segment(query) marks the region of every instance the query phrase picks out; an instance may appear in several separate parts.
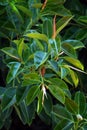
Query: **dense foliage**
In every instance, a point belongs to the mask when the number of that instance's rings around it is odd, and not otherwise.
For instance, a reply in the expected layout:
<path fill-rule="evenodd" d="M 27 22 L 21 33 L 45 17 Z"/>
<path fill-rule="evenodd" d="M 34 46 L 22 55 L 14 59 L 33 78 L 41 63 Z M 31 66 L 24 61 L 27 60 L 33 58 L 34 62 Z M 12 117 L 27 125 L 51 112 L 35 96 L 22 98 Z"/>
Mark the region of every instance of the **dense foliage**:
<path fill-rule="evenodd" d="M 87 37 L 87 5 L 78 0 L 47 0 L 43 1 L 37 0 L 0 0 L 0 55 L 0 70 L 3 75 L 3 79 L 4 85 L 0 87 L 0 129 L 4 127 L 4 128 L 9 129 L 11 124 L 11 114 L 14 108 L 19 117 L 23 124 L 31 125 L 36 115 L 37 114 L 41 120 L 51 127 L 55 130 L 87 130 L 87 112 L 86 93 L 84 92 L 83 83 L 84 75 L 86 75 L 86 67 L 80 62 L 84 61 L 80 57 L 81 50 L 86 47 Z"/>

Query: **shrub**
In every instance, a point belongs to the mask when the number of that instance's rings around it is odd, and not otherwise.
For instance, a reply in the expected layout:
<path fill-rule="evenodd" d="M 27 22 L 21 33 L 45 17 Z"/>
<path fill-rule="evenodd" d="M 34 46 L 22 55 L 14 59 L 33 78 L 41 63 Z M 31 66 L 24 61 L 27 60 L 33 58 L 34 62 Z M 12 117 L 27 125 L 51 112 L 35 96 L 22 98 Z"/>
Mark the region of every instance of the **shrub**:
<path fill-rule="evenodd" d="M 0 129 L 5 125 L 9 129 L 11 121 L 7 118 L 11 118 L 11 114 L 13 109 L 14 108 L 20 119 L 23 123 L 30 125 L 35 117 L 36 113 L 43 121 L 49 125 L 52 125 L 52 129 L 57 130 L 69 130 L 86 129 L 87 125 L 86 112 L 86 98 L 84 93 L 80 91 L 80 82 L 79 73 L 87 74 L 84 70 L 84 66 L 78 58 L 79 50 L 84 47 L 86 43 L 87 31 L 87 23 L 86 8 L 83 7 L 79 1 L 75 0 L 68 4 L 69 1 L 61 0 L 45 0 L 42 4 L 40 0 L 27 0 L 29 1 L 21 0 L 17 0 L 9 1 L 5 0 L 0 2 L 0 6 L 1 10 L 0 12 L 1 20 L 0 18 L 1 28 L 0 35 L 1 43 L 1 56 L 2 64 L 6 65 L 9 71 L 6 77 L 6 82 L 5 87 L 0 87 L 0 101 L 1 99 L 0 108 Z M 79 91 L 73 94 L 71 90 L 76 88 L 78 87 Z M 8 126 L 6 121 L 8 120 Z M 6 43 L 3 44 L 4 40 Z"/>

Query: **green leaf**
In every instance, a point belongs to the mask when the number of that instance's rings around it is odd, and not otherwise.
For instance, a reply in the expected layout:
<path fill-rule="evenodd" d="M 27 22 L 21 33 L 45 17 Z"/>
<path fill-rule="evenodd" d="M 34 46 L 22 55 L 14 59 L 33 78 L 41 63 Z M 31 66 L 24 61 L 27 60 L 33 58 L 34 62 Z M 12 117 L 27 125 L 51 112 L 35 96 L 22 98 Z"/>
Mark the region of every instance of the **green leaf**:
<path fill-rule="evenodd" d="M 34 102 L 32 103 L 28 106 L 27 105 L 28 117 L 29 115 L 28 120 L 28 124 L 31 125 L 33 120 L 35 117 L 36 108 L 36 104 Z"/>
<path fill-rule="evenodd" d="M 43 31 L 42 29 L 43 34 L 44 34 L 49 38 L 51 38 L 53 33 L 53 29 L 51 20 L 50 19 L 46 19 L 45 21 L 44 19 L 43 26 Z"/>
<path fill-rule="evenodd" d="M 14 3 L 12 2 L 10 2 L 10 7 L 11 7 L 13 11 L 17 16 L 21 22 L 22 23 L 24 23 L 24 21 L 19 11 L 16 7 Z"/>
<path fill-rule="evenodd" d="M 64 59 L 71 64 L 78 68 L 82 70 L 84 70 L 84 67 L 80 61 L 74 58 L 73 58 L 66 56 L 62 58 Z"/>
<path fill-rule="evenodd" d="M 50 78 L 49 80 L 51 85 L 56 85 L 60 88 L 64 90 L 68 90 L 68 86 L 67 85 L 62 79 L 56 78 Z"/>
<path fill-rule="evenodd" d="M 62 49 L 66 55 L 71 56 L 69 57 L 77 58 L 76 52 L 72 45 L 68 43 L 64 43 L 63 45 L 62 43 Z"/>
<path fill-rule="evenodd" d="M 46 52 L 38 51 L 37 51 L 34 56 L 34 63 L 36 67 L 37 68 L 46 62 L 47 58 L 48 58 L 48 54 Z"/>
<path fill-rule="evenodd" d="M 50 125 L 51 125 L 51 123 L 52 119 L 48 116 L 50 115 L 47 115 L 45 111 L 44 112 L 44 108 L 38 116 L 39 116 L 39 117 L 45 124 Z"/>
<path fill-rule="evenodd" d="M 43 106 L 42 105 L 43 95 L 43 91 L 40 91 L 38 97 L 37 110 L 37 112 L 39 115 L 42 110 Z"/>
<path fill-rule="evenodd" d="M 59 70 L 59 68 L 57 62 L 55 60 L 51 60 L 47 62 L 49 63 L 51 69 L 55 71 L 57 74 Z"/>
<path fill-rule="evenodd" d="M 29 33 L 25 35 L 27 37 L 37 39 L 45 41 L 47 44 L 48 42 L 48 38 L 45 34 L 35 33 Z"/>
<path fill-rule="evenodd" d="M 41 8 L 42 7 L 42 3 L 35 3 L 37 4 L 33 4 L 32 7 L 35 8 Z"/>
<path fill-rule="evenodd" d="M 65 0 L 57 0 L 59 1 L 53 0 L 49 0 L 47 3 L 48 6 L 52 5 L 55 6 L 60 4 L 64 4 Z"/>
<path fill-rule="evenodd" d="M 83 39 L 87 38 L 87 29 L 86 28 L 82 28 L 78 30 L 76 34 L 75 38 L 79 40 L 85 40 Z M 84 45 L 83 46 L 84 48 Z"/>
<path fill-rule="evenodd" d="M 79 80 L 78 76 L 77 75 L 73 70 L 69 69 L 70 74 L 72 79 L 75 86 L 76 88 L 78 86 Z"/>
<path fill-rule="evenodd" d="M 6 6 L 8 4 L 8 0 L 0 0 L 0 5 L 2 6 Z"/>
<path fill-rule="evenodd" d="M 15 104 L 16 100 L 15 93 L 16 95 L 16 89 L 14 88 L 8 88 L 5 92 L 3 96 L 1 104 L 2 108 L 3 112 L 4 111 L 10 107 Z"/>
<path fill-rule="evenodd" d="M 26 99 L 26 101 L 27 105 L 31 104 L 37 96 L 39 92 L 40 89 L 39 86 L 31 86 L 31 87 L 28 92 Z"/>
<path fill-rule="evenodd" d="M 59 34 L 60 31 L 63 30 L 63 29 L 69 22 L 73 17 L 74 16 L 66 16 L 62 18 L 57 22 L 57 25 L 56 23 L 57 29 L 56 34 Z"/>
<path fill-rule="evenodd" d="M 16 100 L 18 104 L 22 102 L 26 96 L 28 92 L 28 89 L 30 88 L 26 87 L 18 87 L 16 91 Z"/>
<path fill-rule="evenodd" d="M 76 91 L 75 97 L 75 101 L 78 105 L 79 106 L 78 113 L 79 114 L 83 115 L 85 111 L 86 107 L 86 100 L 85 96 L 83 92 L 78 91 L 77 93 Z"/>
<path fill-rule="evenodd" d="M 47 94 L 47 98 L 46 95 L 44 101 L 43 106 L 45 111 L 50 117 L 51 115 L 51 114 L 53 107 L 51 96 Z"/>
<path fill-rule="evenodd" d="M 19 62 L 11 62 L 11 66 L 8 74 L 6 80 L 8 84 L 15 78 L 19 69 L 21 65 Z"/>
<path fill-rule="evenodd" d="M 61 79 L 65 78 L 69 73 L 69 70 L 66 68 L 61 66 Z"/>
<path fill-rule="evenodd" d="M 3 95 L 6 89 L 5 87 L 1 87 L 0 85 L 0 97 Z"/>
<path fill-rule="evenodd" d="M 20 106 L 21 118 L 25 125 L 28 121 L 28 117 L 29 119 L 28 115 L 27 106 L 25 102 L 24 101 L 20 103 Z"/>
<path fill-rule="evenodd" d="M 78 113 L 78 108 L 79 108 L 77 103 L 76 103 L 72 100 L 69 98 L 65 98 L 65 105 L 68 111 L 73 114 L 77 115 Z"/>
<path fill-rule="evenodd" d="M 67 120 L 63 120 L 59 122 L 54 129 L 55 130 L 71 130 L 73 127 L 74 123 Z"/>
<path fill-rule="evenodd" d="M 35 84 L 40 84 L 41 80 L 40 82 L 40 76 L 36 73 L 32 73 L 28 74 L 25 74 L 23 78 L 23 82 L 22 85 L 25 86 Z"/>
<path fill-rule="evenodd" d="M 84 47 L 84 45 L 81 41 L 77 40 L 73 40 L 69 39 L 71 40 L 66 40 L 61 43 L 63 44 L 67 44 L 67 43 L 73 46 L 74 49 L 76 49 Z"/>
<path fill-rule="evenodd" d="M 80 16 L 78 19 L 78 21 L 82 22 L 86 24 L 87 24 L 87 16 Z"/>
<path fill-rule="evenodd" d="M 20 42 L 19 40 L 18 51 L 18 53 L 21 58 L 22 58 L 22 55 L 24 47 L 24 40 L 22 38 Z"/>
<path fill-rule="evenodd" d="M 57 86 L 57 83 L 56 85 L 52 84 L 54 85 L 49 85 L 48 90 L 49 88 L 49 90 L 55 98 L 63 104 L 65 103 L 65 95 L 62 89 Z"/>
<path fill-rule="evenodd" d="M 73 118 L 71 113 L 69 113 L 65 107 L 61 106 L 58 104 L 56 105 L 54 105 L 52 113 L 56 116 L 60 118 L 58 119 L 65 119 L 69 121 L 73 121 Z"/>
<path fill-rule="evenodd" d="M 27 106 L 25 102 L 22 102 L 19 107 L 16 107 L 16 109 L 18 113 L 20 119 L 22 120 L 23 124 L 27 124 L 26 123 L 29 125 L 31 125 L 32 122 L 34 118 L 35 114 L 35 103 L 33 103 L 28 106 Z"/>
<path fill-rule="evenodd" d="M 16 7 L 28 16 L 31 17 L 32 16 L 32 12 L 27 8 L 21 5 L 16 5 Z"/>
<path fill-rule="evenodd" d="M 17 61 L 21 60 L 18 58 L 17 50 L 11 47 L 6 47 L 0 50 L 9 56 L 13 58 L 19 60 Z"/>
<path fill-rule="evenodd" d="M 35 39 L 36 43 L 36 44 L 41 51 L 44 51 L 44 47 L 42 43 L 37 39 Z"/>

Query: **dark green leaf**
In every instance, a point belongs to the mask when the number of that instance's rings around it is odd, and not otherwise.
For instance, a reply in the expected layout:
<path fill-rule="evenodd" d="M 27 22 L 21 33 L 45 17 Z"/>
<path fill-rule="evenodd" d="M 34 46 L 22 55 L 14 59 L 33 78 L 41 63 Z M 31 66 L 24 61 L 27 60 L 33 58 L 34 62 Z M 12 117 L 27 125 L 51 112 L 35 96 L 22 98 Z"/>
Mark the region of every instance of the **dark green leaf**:
<path fill-rule="evenodd" d="M 72 100 L 68 98 L 65 98 L 65 105 L 68 111 L 73 114 L 77 115 L 78 113 L 78 108 L 79 108 L 77 103 L 76 103 Z"/>
<path fill-rule="evenodd" d="M 45 111 L 50 117 L 51 115 L 52 109 L 53 107 L 52 100 L 50 95 L 47 95 L 47 98 L 46 95 L 44 101 L 43 106 Z"/>
<path fill-rule="evenodd" d="M 29 90 L 27 95 L 26 100 L 27 105 L 31 104 L 37 96 L 39 92 L 40 89 L 39 86 L 32 86 Z"/>
<path fill-rule="evenodd" d="M 37 112 L 39 115 L 42 110 L 43 106 L 42 105 L 43 95 L 43 91 L 40 91 L 38 97 L 37 110 Z"/>
<path fill-rule="evenodd" d="M 53 110 L 53 112 L 52 113 L 56 116 L 60 118 L 58 119 L 65 119 L 69 121 L 73 121 L 73 119 L 72 114 L 68 112 L 66 108 L 57 104 L 58 105 L 54 105 Z"/>
<path fill-rule="evenodd" d="M 35 84 L 40 84 L 41 80 L 40 82 L 40 76 L 36 73 L 31 73 L 29 74 L 25 74 L 23 78 L 23 86 L 25 86 Z"/>
<path fill-rule="evenodd" d="M 79 91 L 77 93 L 76 91 L 75 97 L 75 101 L 78 105 L 79 106 L 78 113 L 82 115 L 83 115 L 86 108 L 86 99 L 84 93 L 83 93 Z"/>
<path fill-rule="evenodd" d="M 52 38 L 53 31 L 52 27 L 53 29 L 51 20 L 47 19 L 43 22 L 43 35 L 44 33 L 47 37 Z"/>
<path fill-rule="evenodd" d="M 69 70 L 67 68 L 61 67 L 61 77 L 62 79 L 66 77 L 69 73 Z"/>
<path fill-rule="evenodd" d="M 5 87 L 1 87 L 0 85 L 0 95 L 1 97 L 4 93 L 6 89 Z"/>
<path fill-rule="evenodd" d="M 58 21 L 56 27 L 57 25 L 57 29 L 56 34 L 58 34 L 69 22 L 73 17 L 74 16 L 66 16 L 62 18 Z"/>
<path fill-rule="evenodd" d="M 87 16 L 80 16 L 78 19 L 78 21 L 82 22 L 87 24 Z"/>
<path fill-rule="evenodd" d="M 34 63 L 36 67 L 37 68 L 46 62 L 47 58 L 48 58 L 48 54 L 45 52 L 39 51 L 35 53 L 34 59 Z"/>
<path fill-rule="evenodd" d="M 49 90 L 56 99 L 60 101 L 60 102 L 64 104 L 65 102 L 65 94 L 61 88 L 57 86 L 57 83 L 56 85 L 52 84 L 51 86 L 50 84 L 48 88 Z"/>
<path fill-rule="evenodd" d="M 47 62 L 50 64 L 51 69 L 55 71 L 57 74 L 59 70 L 57 62 L 55 60 L 51 60 Z"/>
<path fill-rule="evenodd" d="M 66 55 L 71 56 L 69 57 L 77 58 L 76 52 L 72 45 L 68 44 L 70 43 L 65 43 L 63 44 L 62 45 L 62 49 Z"/>
<path fill-rule="evenodd" d="M 21 5 L 16 5 L 16 7 L 28 16 L 31 17 L 32 16 L 32 12 L 27 8 Z"/>
<path fill-rule="evenodd" d="M 8 74 L 6 79 L 7 83 L 10 83 L 16 76 L 21 64 L 18 62 L 12 62 L 11 65 L 11 67 Z"/>
<path fill-rule="evenodd" d="M 10 107 L 15 104 L 16 100 L 15 93 L 16 95 L 16 89 L 14 88 L 8 88 L 5 92 L 3 96 L 1 104 L 2 108 L 3 112 L 4 111 Z"/>
<path fill-rule="evenodd" d="M 78 30 L 75 38 L 79 40 L 84 40 L 85 38 L 87 38 L 87 29 L 86 28 L 84 29 L 84 28 Z M 82 45 L 79 45 L 82 46 Z M 81 43 L 80 43 L 81 44 Z M 84 46 L 84 45 L 83 45 Z"/>
<path fill-rule="evenodd" d="M 26 96 L 28 92 L 28 89 L 30 88 L 26 87 L 18 87 L 16 91 L 16 99 L 18 104 L 23 101 Z"/>
<path fill-rule="evenodd" d="M 17 60 L 21 60 L 18 58 L 17 50 L 11 47 L 6 47 L 2 49 L 1 49 L 5 54 Z"/>
<path fill-rule="evenodd" d="M 73 127 L 74 123 L 66 120 L 62 120 L 61 122 L 60 120 L 60 124 L 59 122 L 54 129 L 55 130 L 71 130 Z"/>
<path fill-rule="evenodd" d="M 66 44 L 67 43 L 73 46 L 74 49 L 76 49 L 84 47 L 84 45 L 81 41 L 77 40 L 66 40 L 62 42 L 62 44 Z"/>

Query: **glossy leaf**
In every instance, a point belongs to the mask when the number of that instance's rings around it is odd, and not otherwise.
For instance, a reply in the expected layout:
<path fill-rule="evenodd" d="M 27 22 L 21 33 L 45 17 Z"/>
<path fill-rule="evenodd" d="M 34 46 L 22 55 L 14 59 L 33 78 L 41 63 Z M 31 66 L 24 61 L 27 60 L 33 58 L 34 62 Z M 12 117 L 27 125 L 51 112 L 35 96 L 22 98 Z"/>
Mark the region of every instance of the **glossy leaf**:
<path fill-rule="evenodd" d="M 51 69 L 55 71 L 57 73 L 58 73 L 59 69 L 57 62 L 53 60 L 48 61 L 49 64 Z"/>
<path fill-rule="evenodd" d="M 53 29 L 51 20 L 47 19 L 45 21 L 44 19 L 43 26 L 43 31 L 42 29 L 43 34 L 44 34 L 50 38 L 52 37 L 53 30 L 52 27 Z"/>
<path fill-rule="evenodd" d="M 75 59 L 71 57 L 65 56 L 67 57 L 63 57 L 66 61 L 78 68 L 82 70 L 84 70 L 84 68 L 81 62 L 77 59 Z"/>
<path fill-rule="evenodd" d="M 29 90 L 27 95 L 26 100 L 27 105 L 31 104 L 37 96 L 39 92 L 39 88 L 40 90 L 39 86 L 32 86 Z"/>
<path fill-rule="evenodd" d="M 75 115 L 78 114 L 78 108 L 79 108 L 77 103 L 76 103 L 72 100 L 68 98 L 65 98 L 65 105 L 67 109 L 70 113 L 75 114 Z"/>
<path fill-rule="evenodd" d="M 78 105 L 79 106 L 78 113 L 82 115 L 83 115 L 86 108 L 86 100 L 85 96 L 83 92 L 78 91 L 77 93 L 76 91 L 75 97 L 75 101 Z"/>
<path fill-rule="evenodd" d="M 27 8 L 21 5 L 16 5 L 16 7 L 28 16 L 31 17 L 32 16 L 32 12 Z"/>
<path fill-rule="evenodd" d="M 6 88 L 0 86 L 0 97 L 3 95 L 6 90 Z"/>
<path fill-rule="evenodd" d="M 84 46 L 84 45 L 81 41 L 77 40 L 66 40 L 62 42 L 62 44 L 66 44 L 67 43 L 73 46 L 74 49 L 83 48 Z"/>
<path fill-rule="evenodd" d="M 30 88 L 26 87 L 18 87 L 16 91 L 16 100 L 18 104 L 22 102 L 25 98 L 28 92 L 28 89 Z"/>
<path fill-rule="evenodd" d="M 59 86 L 52 84 L 54 85 L 49 85 L 49 87 L 48 88 L 52 95 L 59 101 L 64 104 L 65 102 L 65 95 L 62 89 L 58 87 Z"/>
<path fill-rule="evenodd" d="M 83 39 L 87 38 L 87 29 L 85 28 L 86 29 L 83 28 L 78 30 L 75 38 L 79 40 L 85 40 Z"/>
<path fill-rule="evenodd" d="M 28 106 L 27 106 L 25 102 L 22 102 L 19 107 L 18 109 L 16 106 L 16 110 L 18 110 L 20 112 L 18 113 L 20 118 L 25 125 L 27 122 L 28 125 L 32 125 L 31 124 L 35 115 L 35 104 L 33 103 Z"/>
<path fill-rule="evenodd" d="M 69 44 L 69 43 L 66 43 L 62 44 L 62 50 L 63 50 L 65 54 L 75 59 L 76 58 L 77 58 L 76 52 L 72 45 Z"/>
<path fill-rule="evenodd" d="M 28 120 L 28 124 L 31 125 L 33 121 L 33 120 L 35 117 L 36 108 L 36 104 L 35 103 L 31 103 L 28 107 L 27 105 L 28 116 L 29 116 Z"/>
<path fill-rule="evenodd" d="M 1 49 L 5 54 L 15 59 L 20 60 L 18 57 L 17 50 L 11 47 L 6 47 L 2 49 Z"/>
<path fill-rule="evenodd" d="M 87 24 L 87 16 L 80 16 L 78 19 L 78 21 L 82 22 L 86 24 Z"/>
<path fill-rule="evenodd" d="M 56 78 L 50 78 L 49 82 L 50 80 L 50 84 L 56 85 L 60 88 L 64 90 L 68 90 L 68 86 L 67 85 L 62 79 Z"/>
<path fill-rule="evenodd" d="M 57 29 L 56 34 L 58 34 L 69 22 L 73 17 L 74 16 L 66 16 L 62 18 L 58 21 L 56 27 L 57 25 Z"/>
<path fill-rule="evenodd" d="M 78 76 L 77 75 L 73 70 L 69 69 L 70 74 L 72 79 L 75 86 L 76 88 L 78 86 L 79 80 Z"/>
<path fill-rule="evenodd" d="M 15 4 L 14 5 L 11 1 L 10 4 L 10 5 L 12 9 L 19 19 L 23 24 L 24 21 L 20 13 L 16 7 Z"/>
<path fill-rule="evenodd" d="M 5 92 L 3 96 L 1 104 L 2 108 L 3 112 L 4 111 L 10 107 L 15 104 L 16 100 L 15 93 L 16 95 L 16 89 L 14 88 L 8 88 Z"/>
<path fill-rule="evenodd" d="M 72 114 L 68 112 L 66 108 L 57 104 L 58 105 L 54 105 L 52 113 L 56 116 L 60 118 L 58 119 L 65 119 L 69 121 L 73 121 L 73 119 Z"/>
<path fill-rule="evenodd" d="M 48 54 L 45 52 L 39 51 L 35 53 L 34 59 L 34 63 L 36 67 L 37 68 L 45 63 L 48 57 Z"/>
<path fill-rule="evenodd" d="M 27 37 L 37 39 L 45 41 L 47 44 L 48 42 L 48 38 L 45 34 L 35 33 L 29 33 L 25 35 Z"/>
<path fill-rule="evenodd" d="M 47 98 L 46 95 L 44 101 L 43 106 L 45 111 L 50 117 L 51 111 L 52 113 L 53 105 L 52 100 L 50 96 L 51 95 L 47 95 Z"/>
<path fill-rule="evenodd" d="M 39 117 L 45 124 L 50 125 L 51 123 L 51 118 L 46 114 L 44 110 L 43 109 L 39 115 L 38 114 Z"/>
<path fill-rule="evenodd" d="M 24 50 L 24 40 L 22 39 L 19 44 L 18 47 L 18 53 L 21 58 L 22 58 L 23 48 Z"/>
<path fill-rule="evenodd" d="M 29 74 L 25 74 L 23 78 L 23 84 L 21 85 L 26 86 L 34 84 L 40 84 L 41 80 L 40 82 L 40 76 L 36 73 L 31 73 Z"/>
<path fill-rule="evenodd" d="M 40 112 L 41 112 L 43 108 L 42 104 L 43 96 L 43 91 L 40 91 L 38 97 L 37 109 L 37 113 L 40 114 Z"/>
<path fill-rule="evenodd" d="M 69 70 L 67 68 L 63 67 L 61 67 L 61 77 L 62 79 L 66 77 L 69 73 Z"/>
<path fill-rule="evenodd" d="M 56 130 L 71 130 L 73 127 L 74 123 L 66 120 L 62 120 L 61 122 L 60 120 L 60 123 L 56 125 L 57 126 L 53 129 Z"/>
<path fill-rule="evenodd" d="M 12 64 L 11 62 L 11 67 L 6 79 L 7 83 L 10 83 L 16 76 L 19 69 L 21 65 L 19 62 L 13 62 Z"/>

